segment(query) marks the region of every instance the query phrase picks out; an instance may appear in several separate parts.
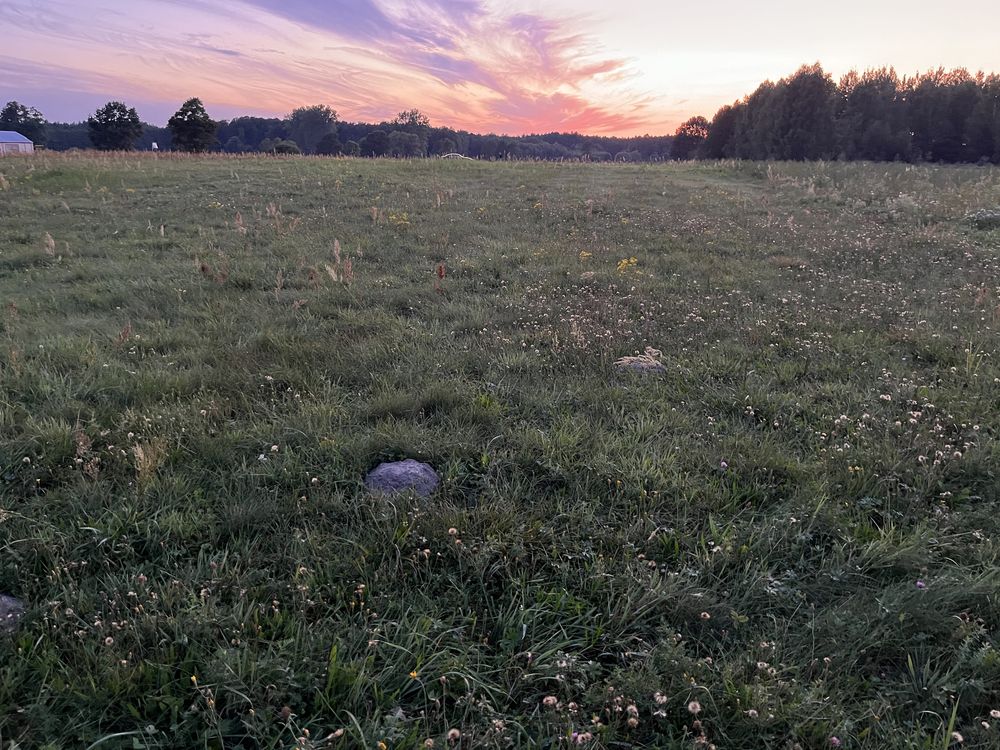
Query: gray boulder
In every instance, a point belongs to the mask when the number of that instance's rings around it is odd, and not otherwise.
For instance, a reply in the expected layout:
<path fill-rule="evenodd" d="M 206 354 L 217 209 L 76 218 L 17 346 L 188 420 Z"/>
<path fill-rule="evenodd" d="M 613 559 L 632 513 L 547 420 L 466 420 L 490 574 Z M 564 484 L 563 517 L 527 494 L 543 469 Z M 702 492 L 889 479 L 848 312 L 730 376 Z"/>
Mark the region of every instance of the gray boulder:
<path fill-rule="evenodd" d="M 627 362 L 617 362 L 616 366 L 619 370 L 623 370 L 635 372 L 643 374 L 663 374 L 668 370 L 661 362 L 635 359 L 631 361 Z"/>
<path fill-rule="evenodd" d="M 19 600 L 8 595 L 0 594 L 0 636 L 5 635 L 11 635 L 16 632 L 19 622 L 25 611 L 23 603 Z"/>
<path fill-rule="evenodd" d="M 382 463 L 365 477 L 365 487 L 370 492 L 390 495 L 412 491 L 422 498 L 430 496 L 440 485 L 440 477 L 429 464 L 410 459 L 401 461 Z"/>

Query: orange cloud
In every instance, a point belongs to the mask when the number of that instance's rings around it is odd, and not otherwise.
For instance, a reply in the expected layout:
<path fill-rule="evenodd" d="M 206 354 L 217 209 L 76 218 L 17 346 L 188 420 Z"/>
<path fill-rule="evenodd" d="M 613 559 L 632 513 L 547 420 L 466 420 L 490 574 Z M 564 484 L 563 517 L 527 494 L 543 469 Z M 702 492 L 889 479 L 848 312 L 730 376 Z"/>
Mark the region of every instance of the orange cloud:
<path fill-rule="evenodd" d="M 104 0 L 107 14 L 69 0 L 49 0 L 44 11 L 30 0 L 6 1 L 9 42 L 0 62 L 31 72 L 20 79 L 48 99 L 43 105 L 59 110 L 59 97 L 76 102 L 89 95 L 95 103 L 111 98 L 139 98 L 154 112 L 148 118 L 162 121 L 180 101 L 197 94 L 220 117 L 239 113 L 282 114 L 297 106 L 322 101 L 333 105 L 345 119 L 380 120 L 404 108 L 419 107 L 436 122 L 477 131 L 517 133 L 572 129 L 602 134 L 658 129 L 654 98 L 628 87 L 637 80 L 626 58 L 604 52 L 595 39 L 579 31 L 575 19 L 499 11 L 485 0 L 333 0 L 320 4 L 307 0 L 239 0 L 211 4 L 198 0 Z"/>

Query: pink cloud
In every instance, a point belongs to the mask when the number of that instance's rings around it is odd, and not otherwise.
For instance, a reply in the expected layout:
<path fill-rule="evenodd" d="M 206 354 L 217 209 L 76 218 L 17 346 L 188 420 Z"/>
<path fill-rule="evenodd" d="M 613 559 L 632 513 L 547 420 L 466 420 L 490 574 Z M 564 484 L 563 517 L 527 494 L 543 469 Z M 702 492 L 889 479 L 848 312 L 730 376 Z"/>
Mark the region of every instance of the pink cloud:
<path fill-rule="evenodd" d="M 31 0 L 7 0 L 4 4 L 14 44 L 3 61 L 32 67 L 36 88 L 163 102 L 166 109 L 195 94 L 227 114 L 241 111 L 282 114 L 301 104 L 329 102 L 346 119 L 381 120 L 404 108 L 419 107 L 438 124 L 513 134 L 568 129 L 599 133 L 615 133 L 655 127 L 651 98 L 627 88 L 632 76 L 627 58 L 605 53 L 595 39 L 579 31 L 577 19 L 499 11 L 488 0 L 327 0 L 230 0 L 218 3 L 190 0 L 106 0 L 106 9 L 121 8 L 120 16 L 90 12 L 70 0 L 51 0 L 44 12 Z M 45 36 L 57 44 L 56 52 L 43 51 L 38 42 Z"/>

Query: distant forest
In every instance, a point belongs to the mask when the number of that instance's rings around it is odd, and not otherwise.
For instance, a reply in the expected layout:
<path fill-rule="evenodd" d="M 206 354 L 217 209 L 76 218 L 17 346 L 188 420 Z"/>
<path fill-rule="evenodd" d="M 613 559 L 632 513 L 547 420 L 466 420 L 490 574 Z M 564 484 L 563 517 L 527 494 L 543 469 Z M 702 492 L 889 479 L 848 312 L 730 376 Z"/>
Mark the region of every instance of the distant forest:
<path fill-rule="evenodd" d="M 901 79 L 891 67 L 849 73 L 836 82 L 817 63 L 775 83 L 768 81 L 747 97 L 721 108 L 710 121 L 703 116 L 691 117 L 671 135 L 622 138 L 563 133 L 521 136 L 484 135 L 435 126 L 417 109 L 377 124 L 344 122 L 325 104 L 299 108 L 284 118 L 241 117 L 215 123 L 197 98 L 187 101 L 164 128 L 139 122 L 136 111 L 119 102 L 109 102 L 83 123 L 47 123 L 38 111 L 11 101 L 0 113 L 0 129 L 16 130 L 52 150 L 103 148 L 172 150 L 415 158 L 457 153 L 469 158 L 645 162 L 671 159 L 852 160 L 1000 164 L 1000 75 L 941 69 Z"/>
<path fill-rule="evenodd" d="M 672 136 L 644 136 L 624 138 L 582 135 L 577 133 L 554 133 L 524 136 L 481 135 L 444 127 L 434 127 L 417 109 L 401 113 L 394 119 L 377 124 L 342 122 L 330 108 L 319 105 L 298 109 L 286 118 L 240 117 L 216 123 L 214 141 L 207 150 L 234 153 L 312 154 L 415 158 L 455 153 L 472 158 L 492 160 L 508 159 L 618 161 L 662 161 L 670 158 Z M 44 122 L 44 143 L 46 148 L 59 151 L 94 147 L 88 122 L 68 124 Z M 172 129 L 141 123 L 141 131 L 131 147 L 149 151 L 155 142 L 161 151 L 175 147 Z"/>
<path fill-rule="evenodd" d="M 801 68 L 792 76 L 774 83 L 768 81 L 742 100 L 720 109 L 703 130 L 677 144 L 690 156 L 709 159 L 729 158 L 759 160 L 817 160 L 822 159 L 962 163 L 1000 163 L 1000 75 L 972 74 L 963 69 L 948 71 L 941 69 L 910 78 L 900 78 L 892 68 L 847 73 L 837 84 L 818 64 Z"/>

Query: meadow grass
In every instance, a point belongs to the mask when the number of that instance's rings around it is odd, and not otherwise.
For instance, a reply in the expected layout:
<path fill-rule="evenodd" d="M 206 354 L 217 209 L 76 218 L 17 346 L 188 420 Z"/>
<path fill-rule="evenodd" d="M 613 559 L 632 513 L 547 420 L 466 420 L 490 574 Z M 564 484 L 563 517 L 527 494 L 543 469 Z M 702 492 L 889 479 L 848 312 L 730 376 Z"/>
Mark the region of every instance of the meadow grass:
<path fill-rule="evenodd" d="M 978 230 L 965 216 L 1000 205 L 1000 169 L 850 164 L 608 165 L 42 154 L 0 161 L 0 590 L 28 606 L 17 635 L 0 640 L 0 748 L 494 748 L 1000 748 L 1000 540 L 1000 365 L 1000 230 Z M 361 480 L 381 460 L 427 460 L 443 475 L 442 489 L 430 499 L 368 497 Z M 656 348 L 663 374 L 623 372 L 616 360 Z"/>

